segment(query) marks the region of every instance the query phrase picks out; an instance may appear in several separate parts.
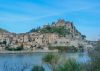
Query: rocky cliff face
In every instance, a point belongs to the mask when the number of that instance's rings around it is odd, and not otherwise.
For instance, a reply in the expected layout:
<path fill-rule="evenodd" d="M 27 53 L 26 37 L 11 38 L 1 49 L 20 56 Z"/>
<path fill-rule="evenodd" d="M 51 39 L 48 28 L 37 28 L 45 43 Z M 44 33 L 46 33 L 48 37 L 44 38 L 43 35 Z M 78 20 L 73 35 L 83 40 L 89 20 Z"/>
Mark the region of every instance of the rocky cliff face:
<path fill-rule="evenodd" d="M 71 31 L 69 32 L 72 33 L 74 37 L 75 36 L 80 36 L 81 34 L 76 28 L 72 22 L 63 20 L 64 19 L 62 19 L 58 20 L 55 24 L 55 26 L 59 27 L 60 26 L 64 26 Z"/>

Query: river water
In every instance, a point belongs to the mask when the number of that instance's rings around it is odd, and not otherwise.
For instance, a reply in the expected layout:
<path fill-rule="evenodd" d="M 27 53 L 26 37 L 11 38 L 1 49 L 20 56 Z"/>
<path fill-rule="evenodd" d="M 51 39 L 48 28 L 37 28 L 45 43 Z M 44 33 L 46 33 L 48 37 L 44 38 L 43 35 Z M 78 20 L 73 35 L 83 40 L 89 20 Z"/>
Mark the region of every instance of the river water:
<path fill-rule="evenodd" d="M 22 71 L 22 69 L 26 69 L 23 71 L 30 71 L 32 67 L 32 66 L 37 65 L 42 65 L 42 63 L 45 69 L 47 70 L 45 71 L 50 71 L 50 69 L 45 65 L 47 64 L 43 64 L 42 62 L 42 57 L 47 53 L 33 53 L 29 54 L 0 54 L 0 71 Z M 88 62 L 90 59 L 88 55 L 86 54 L 88 53 L 64 53 L 64 57 L 68 58 L 72 58 L 77 60 L 78 62 L 83 63 Z"/>

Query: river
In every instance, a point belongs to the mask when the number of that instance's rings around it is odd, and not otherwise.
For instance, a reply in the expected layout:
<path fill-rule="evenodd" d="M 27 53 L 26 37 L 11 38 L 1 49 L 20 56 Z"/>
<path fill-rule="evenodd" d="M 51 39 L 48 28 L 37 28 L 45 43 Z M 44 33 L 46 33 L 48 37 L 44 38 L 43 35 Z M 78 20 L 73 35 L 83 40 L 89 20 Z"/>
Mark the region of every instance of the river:
<path fill-rule="evenodd" d="M 33 65 L 38 65 L 36 64 L 41 65 L 42 63 L 42 57 L 47 53 L 33 53 L 29 54 L 0 54 L 0 71 L 21 71 L 22 68 L 26 68 L 25 69 L 24 71 L 30 71 Z M 73 58 L 77 60 L 77 61 L 81 63 L 88 62 L 90 59 L 88 55 L 86 54 L 88 53 L 66 53 L 64 54 L 66 58 Z M 50 69 L 44 64 L 43 66 L 45 67 L 46 71 L 50 71 Z"/>

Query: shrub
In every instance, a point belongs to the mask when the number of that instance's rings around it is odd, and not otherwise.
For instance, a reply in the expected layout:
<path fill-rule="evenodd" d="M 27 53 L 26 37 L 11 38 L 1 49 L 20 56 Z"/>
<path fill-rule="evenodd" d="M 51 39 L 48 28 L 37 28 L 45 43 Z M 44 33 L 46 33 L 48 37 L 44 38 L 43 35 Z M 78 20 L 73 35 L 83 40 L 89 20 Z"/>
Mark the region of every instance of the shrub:
<path fill-rule="evenodd" d="M 59 55 L 50 53 L 49 53 L 43 57 L 43 62 L 45 62 L 48 66 L 49 67 L 53 70 L 51 71 L 54 71 L 58 62 L 59 58 Z"/>
<path fill-rule="evenodd" d="M 31 71 L 45 71 L 45 69 L 41 66 L 35 65 L 32 69 Z"/>
<path fill-rule="evenodd" d="M 80 64 L 79 64 L 74 60 L 67 60 L 66 62 L 58 66 L 59 67 L 55 70 L 58 71 L 84 71 Z"/>
<path fill-rule="evenodd" d="M 57 49 L 61 52 L 77 52 L 78 50 L 78 48 L 73 46 L 49 46 L 49 49 L 52 50 Z"/>
<path fill-rule="evenodd" d="M 20 46 L 15 48 L 11 48 L 7 46 L 6 48 L 5 46 L 5 50 L 14 51 L 19 51 L 23 50 L 23 47 Z"/>
<path fill-rule="evenodd" d="M 95 50 L 90 51 L 89 54 L 91 58 L 90 71 L 100 71 L 100 40 L 98 41 L 97 41 L 96 45 L 94 49 Z"/>

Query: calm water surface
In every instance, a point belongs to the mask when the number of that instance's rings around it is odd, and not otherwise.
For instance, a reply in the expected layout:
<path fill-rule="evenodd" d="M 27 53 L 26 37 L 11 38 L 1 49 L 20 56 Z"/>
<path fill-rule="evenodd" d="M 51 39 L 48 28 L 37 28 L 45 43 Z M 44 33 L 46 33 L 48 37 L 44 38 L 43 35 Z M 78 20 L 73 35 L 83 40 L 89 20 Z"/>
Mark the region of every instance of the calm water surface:
<path fill-rule="evenodd" d="M 47 53 L 34 53 L 30 54 L 0 54 L 0 71 L 20 71 L 24 68 L 26 69 L 23 71 L 30 71 L 30 69 L 31 69 L 33 65 L 38 65 L 36 64 L 41 65 L 42 63 L 42 57 Z M 65 52 L 64 57 L 69 58 L 73 58 L 77 60 L 77 61 L 81 63 L 88 62 L 90 59 L 86 53 L 66 53 Z M 50 69 L 44 64 L 43 66 L 45 67 L 46 71 L 50 71 Z M 62 55 L 63 57 L 63 54 Z"/>

